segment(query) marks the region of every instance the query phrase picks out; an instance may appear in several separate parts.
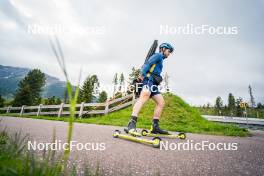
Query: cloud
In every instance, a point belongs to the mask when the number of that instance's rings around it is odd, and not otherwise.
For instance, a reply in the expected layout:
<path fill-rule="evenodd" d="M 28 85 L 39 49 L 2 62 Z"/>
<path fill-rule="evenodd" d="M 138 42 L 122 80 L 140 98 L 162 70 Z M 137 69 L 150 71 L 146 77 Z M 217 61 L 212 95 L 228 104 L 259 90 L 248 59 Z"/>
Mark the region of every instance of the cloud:
<path fill-rule="evenodd" d="M 251 84 L 257 102 L 264 101 L 263 89 L 264 91 L 263 75 L 264 35 L 262 35 L 264 28 L 262 21 L 264 16 L 263 7 L 263 1 L 249 1 L 241 2 L 237 0 L 231 1 L 226 0 L 217 2 L 207 1 L 198 2 L 194 1 L 176 1 L 170 0 L 153 2 L 148 0 L 137 3 L 133 1 L 123 1 L 119 0 L 111 1 L 88 1 L 80 0 L 74 1 L 64 0 L 42 1 L 28 0 L 12 1 L 0 1 L 0 30 L 1 34 L 0 53 L 1 64 L 33 68 L 37 67 L 47 73 L 64 79 L 49 45 L 47 34 L 33 35 L 28 33 L 27 28 L 29 24 L 38 24 L 49 26 L 60 24 L 67 27 L 75 27 L 82 28 L 104 26 L 105 34 L 98 35 L 88 32 L 82 35 L 77 35 L 70 33 L 61 33 L 57 35 L 61 42 L 66 59 L 69 72 L 73 81 L 77 82 L 80 67 L 83 69 L 82 82 L 88 74 L 97 74 L 102 84 L 111 84 L 115 72 L 128 74 L 133 66 L 140 67 L 143 62 L 149 48 L 154 39 L 159 39 L 160 42 L 170 42 L 175 46 L 176 50 L 174 54 L 164 62 L 164 73 L 168 72 L 172 89 L 190 103 L 198 105 L 209 102 L 213 104 L 216 97 L 221 96 L 226 100 L 228 93 L 232 92 L 237 97 L 248 99 L 248 85 Z M 200 25 L 204 24 L 214 26 L 238 26 L 238 35 L 160 35 L 160 25 L 182 26 L 187 24 Z"/>

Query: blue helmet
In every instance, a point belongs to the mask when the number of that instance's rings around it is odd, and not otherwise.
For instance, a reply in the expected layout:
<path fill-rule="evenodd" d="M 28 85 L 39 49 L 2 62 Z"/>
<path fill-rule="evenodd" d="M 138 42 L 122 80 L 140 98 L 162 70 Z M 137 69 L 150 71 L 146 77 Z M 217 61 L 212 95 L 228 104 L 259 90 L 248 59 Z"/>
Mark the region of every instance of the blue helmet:
<path fill-rule="evenodd" d="M 174 50 L 174 49 L 172 45 L 168 43 L 162 43 L 159 47 L 159 49 L 164 48 L 169 49 L 172 53 Z"/>

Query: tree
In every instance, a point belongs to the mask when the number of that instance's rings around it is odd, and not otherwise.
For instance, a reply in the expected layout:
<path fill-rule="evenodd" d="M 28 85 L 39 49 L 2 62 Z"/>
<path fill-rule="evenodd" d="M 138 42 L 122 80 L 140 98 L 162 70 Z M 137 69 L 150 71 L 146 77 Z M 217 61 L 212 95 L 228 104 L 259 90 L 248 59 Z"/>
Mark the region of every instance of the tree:
<path fill-rule="evenodd" d="M 60 98 L 56 98 L 55 103 L 57 105 L 61 104 L 62 102 Z"/>
<path fill-rule="evenodd" d="M 223 101 L 221 97 L 219 95 L 216 99 L 215 106 L 216 111 L 217 109 L 217 114 L 218 112 L 220 116 L 221 113 L 221 109 L 223 108 Z"/>
<path fill-rule="evenodd" d="M 211 106 L 212 105 L 208 102 L 206 105 L 206 108 L 210 108 Z"/>
<path fill-rule="evenodd" d="M 48 98 L 47 98 L 44 103 L 46 105 L 54 105 L 55 103 L 55 96 L 53 96 Z"/>
<path fill-rule="evenodd" d="M 67 103 L 69 99 L 68 94 L 67 87 L 65 87 L 64 94 L 63 102 L 66 103 Z M 79 96 L 80 98 L 80 94 L 79 92 Z"/>
<path fill-rule="evenodd" d="M 241 103 L 243 102 L 243 98 L 239 97 L 240 98 L 236 99 L 236 115 L 240 117 L 243 115 L 243 108 L 241 108 Z"/>
<path fill-rule="evenodd" d="M 4 105 L 5 99 L 1 97 L 3 96 L 0 95 L 0 107 L 3 107 Z"/>
<path fill-rule="evenodd" d="M 249 85 L 248 89 L 249 87 L 250 100 L 251 106 L 253 109 L 256 105 L 255 106 L 255 101 L 252 90 L 251 86 Z"/>
<path fill-rule="evenodd" d="M 133 67 L 131 73 L 129 75 L 129 81 L 131 82 L 135 79 L 137 79 L 140 75 L 140 69 L 135 69 L 137 68 Z"/>
<path fill-rule="evenodd" d="M 215 107 L 219 109 L 223 107 L 223 101 L 221 97 L 219 95 L 216 99 Z"/>
<path fill-rule="evenodd" d="M 260 109 L 264 108 L 264 104 L 263 106 L 260 102 L 257 104 L 257 108 Z"/>
<path fill-rule="evenodd" d="M 116 88 L 118 84 L 118 75 L 119 74 L 115 73 L 113 81 L 114 87 L 113 96 L 113 98 L 116 92 Z"/>
<path fill-rule="evenodd" d="M 18 89 L 17 89 L 13 103 L 14 106 L 31 105 L 37 105 L 39 104 L 41 100 L 41 96 L 40 94 L 44 85 L 45 85 L 45 74 L 43 73 L 38 69 L 34 69 L 30 71 L 29 72 L 24 79 L 21 80 L 18 85 Z"/>
<path fill-rule="evenodd" d="M 133 84 L 132 84 L 134 80 L 138 78 L 140 75 L 140 69 L 135 69 L 137 68 L 133 67 L 131 73 L 129 75 L 129 85 L 127 91 L 128 94 L 132 93 L 135 88 L 136 87 L 132 87 Z"/>
<path fill-rule="evenodd" d="M 44 104 L 47 105 L 57 105 L 62 103 L 63 102 L 59 99 L 61 98 L 55 98 L 57 97 L 54 96 L 50 97 L 44 100 Z"/>
<path fill-rule="evenodd" d="M 123 73 L 121 73 L 119 80 L 119 91 L 121 91 L 122 87 L 123 85 L 124 87 L 124 83 L 125 79 Z"/>
<path fill-rule="evenodd" d="M 99 101 L 101 103 L 106 101 L 107 99 L 107 93 L 104 91 L 102 91 L 99 95 L 98 103 Z"/>
<path fill-rule="evenodd" d="M 232 115 L 233 115 L 236 107 L 236 104 L 235 99 L 232 93 L 229 93 L 228 98 L 228 109 L 231 114 Z"/>
<path fill-rule="evenodd" d="M 97 75 L 91 75 L 93 76 L 88 76 L 85 81 L 81 89 L 80 90 L 80 101 L 84 102 L 88 102 L 88 103 L 92 101 L 94 90 L 94 88 L 95 84 L 99 84 L 99 79 L 98 81 Z"/>

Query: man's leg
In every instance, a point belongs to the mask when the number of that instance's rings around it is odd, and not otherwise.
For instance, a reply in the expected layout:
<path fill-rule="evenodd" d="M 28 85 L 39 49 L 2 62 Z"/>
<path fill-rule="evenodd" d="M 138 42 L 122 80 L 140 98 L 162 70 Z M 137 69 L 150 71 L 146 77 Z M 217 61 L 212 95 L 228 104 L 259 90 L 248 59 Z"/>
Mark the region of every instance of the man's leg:
<path fill-rule="evenodd" d="M 138 114 L 145 103 L 149 98 L 151 93 L 149 90 L 143 89 L 145 90 L 142 90 L 139 98 L 136 102 L 133 107 L 133 110 L 130 121 L 129 121 L 127 129 L 124 130 L 127 132 L 132 129 L 136 129 L 136 126 Z"/>
<path fill-rule="evenodd" d="M 163 96 L 160 94 L 156 94 L 158 95 L 154 95 L 152 98 L 155 102 L 156 103 L 156 107 L 155 107 L 153 119 L 160 119 L 161 114 L 164 106 L 165 104 L 165 102 Z"/>
<path fill-rule="evenodd" d="M 157 134 L 169 134 L 168 131 L 160 129 L 159 126 L 159 121 L 163 108 L 165 104 L 165 102 L 162 95 L 161 94 L 157 94 L 153 96 L 152 95 L 152 99 L 155 101 L 156 105 L 154 112 L 153 121 L 152 125 L 151 132 Z"/>
<path fill-rule="evenodd" d="M 145 103 L 149 98 L 151 93 L 151 92 L 147 90 L 142 90 L 142 91 L 139 98 L 134 105 L 133 108 L 132 116 L 136 116 L 137 118 L 138 114 Z"/>

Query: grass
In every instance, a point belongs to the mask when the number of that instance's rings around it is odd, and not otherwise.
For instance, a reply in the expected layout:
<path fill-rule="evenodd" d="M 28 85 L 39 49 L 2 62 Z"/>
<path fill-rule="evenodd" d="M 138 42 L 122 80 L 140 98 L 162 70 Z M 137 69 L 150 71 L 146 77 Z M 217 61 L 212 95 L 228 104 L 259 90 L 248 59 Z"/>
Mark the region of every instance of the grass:
<path fill-rule="evenodd" d="M 207 134 L 219 135 L 234 136 L 249 136 L 249 133 L 247 129 L 241 128 L 231 124 L 226 124 L 208 121 L 202 117 L 197 109 L 190 106 L 186 103 L 179 97 L 175 95 L 171 94 L 164 94 L 166 104 L 164 109 L 160 123 L 160 126 L 165 129 L 172 131 L 176 131 L 196 133 Z M 98 124 L 103 125 L 126 126 L 130 117 L 132 110 L 132 106 L 106 115 L 88 118 L 75 119 L 75 122 L 84 123 Z M 151 100 L 144 106 L 139 115 L 139 119 L 136 127 L 145 128 L 149 129 L 151 125 L 153 112 L 155 105 L 155 103 Z M 26 117 L 34 118 L 51 120 L 68 121 L 68 117 L 59 117 L 38 116 L 40 117 L 32 116 L 28 116 Z"/>
<path fill-rule="evenodd" d="M 29 135 L 22 136 L 20 132 L 13 135 L 7 134 L 6 130 L 0 131 L 0 175 L 10 176 L 17 175 L 29 175 L 46 176 L 69 175 L 73 176 L 78 174 L 76 168 L 75 163 L 68 164 L 66 169 L 62 169 L 64 165 L 63 161 L 61 161 L 62 157 L 60 155 L 56 156 L 56 150 L 43 151 L 40 156 L 39 154 L 32 150 L 27 150 L 27 142 L 29 139 Z M 101 171 L 98 163 L 96 170 L 92 169 L 88 166 L 84 165 L 84 169 L 83 173 L 84 175 L 95 176 L 101 175 Z M 52 142 L 56 139 L 54 134 Z"/>
<path fill-rule="evenodd" d="M 80 72 L 78 84 L 74 93 L 73 87 L 69 79 L 66 66 L 65 61 L 64 55 L 59 41 L 57 37 L 55 35 L 54 40 L 53 42 L 51 38 L 50 39 L 50 44 L 54 54 L 61 69 L 66 79 L 66 86 L 69 99 L 70 106 L 69 111 L 70 109 L 70 115 L 67 121 L 68 121 L 67 140 L 67 145 L 65 150 L 64 151 L 63 159 L 64 163 L 64 167 L 61 169 L 66 169 L 70 154 L 70 149 L 69 145 L 72 139 L 73 133 L 74 120 L 75 120 L 74 116 L 75 116 L 76 105 L 78 97 L 79 91 L 79 86 L 81 75 L 81 70 Z"/>
<path fill-rule="evenodd" d="M 32 151 L 26 149 L 26 143 L 28 139 L 28 136 L 22 136 L 21 133 L 15 133 L 13 136 L 9 135 L 5 130 L 0 132 L 0 175 L 60 175 L 62 164 L 54 162 L 55 154 L 50 153 L 47 155 L 42 155 L 42 158 L 37 157 L 36 153 Z"/>

